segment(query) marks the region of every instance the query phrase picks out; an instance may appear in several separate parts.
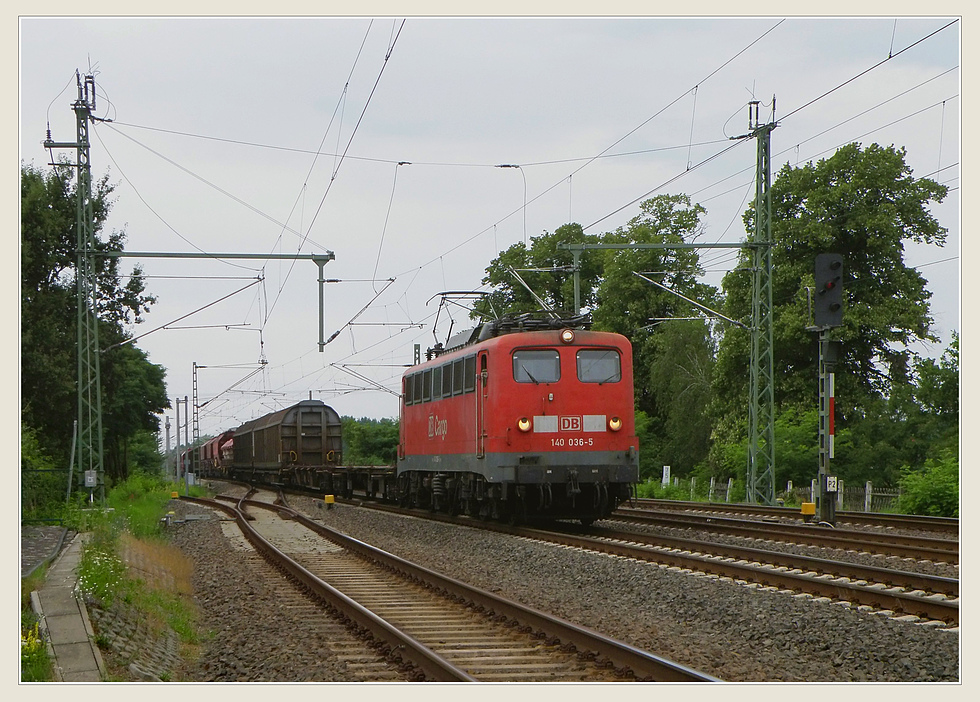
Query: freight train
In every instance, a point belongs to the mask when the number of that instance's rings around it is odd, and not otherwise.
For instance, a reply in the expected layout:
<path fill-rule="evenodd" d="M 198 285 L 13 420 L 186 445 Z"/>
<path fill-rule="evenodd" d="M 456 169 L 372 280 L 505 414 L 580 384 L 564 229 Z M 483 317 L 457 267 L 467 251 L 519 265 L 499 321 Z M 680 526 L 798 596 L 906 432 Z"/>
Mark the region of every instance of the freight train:
<path fill-rule="evenodd" d="M 312 488 L 331 494 L 350 496 L 357 492 L 414 507 L 497 520 L 577 519 L 586 524 L 609 515 L 620 503 L 630 498 L 633 485 L 638 481 L 638 442 L 635 432 L 631 342 L 619 334 L 590 331 L 577 321 L 526 316 L 493 321 L 466 331 L 427 351 L 426 359 L 408 369 L 402 378 L 397 459 L 394 466 L 349 466 L 343 460 L 340 416 L 320 400 L 308 400 L 249 422 L 210 440 L 198 449 L 199 474 Z"/>

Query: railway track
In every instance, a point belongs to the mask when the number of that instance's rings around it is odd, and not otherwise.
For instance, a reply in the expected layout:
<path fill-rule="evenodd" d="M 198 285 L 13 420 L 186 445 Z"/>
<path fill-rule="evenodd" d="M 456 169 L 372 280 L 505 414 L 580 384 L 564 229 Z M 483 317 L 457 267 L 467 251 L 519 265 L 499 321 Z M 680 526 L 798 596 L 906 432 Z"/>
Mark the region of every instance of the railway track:
<path fill-rule="evenodd" d="M 229 497 L 236 505 L 217 504 L 234 517 L 249 541 L 271 563 L 347 619 L 358 629 L 369 633 L 386 659 L 395 659 L 429 681 L 594 681 L 603 680 L 708 681 L 715 679 L 608 638 L 442 576 L 333 531 L 266 497 L 260 500 Z"/>
<path fill-rule="evenodd" d="M 560 530 L 538 529 L 409 510 L 366 502 L 369 507 L 488 529 L 526 538 L 679 568 L 784 591 L 788 594 L 809 596 L 850 603 L 856 607 L 935 626 L 959 626 L 959 581 L 952 578 L 727 544 L 626 531 L 605 526 L 583 528 L 562 522 Z M 860 547 L 869 552 L 923 558 L 921 551 L 901 545 L 896 548 L 887 548 L 889 537 L 856 541 L 848 534 L 838 540 L 830 540 L 838 531 L 807 526 L 783 532 L 770 524 L 735 524 L 713 518 L 725 533 L 816 545 L 825 548 Z M 925 554 L 940 562 L 950 562 L 943 557 L 953 552 L 931 549 Z M 632 515 L 635 523 L 650 523 L 645 515 Z M 698 519 L 679 522 L 684 526 L 702 525 Z M 958 543 L 946 540 L 948 545 L 958 549 Z"/>
<path fill-rule="evenodd" d="M 836 516 L 839 524 L 880 529 L 900 529 L 914 531 L 930 532 L 951 536 L 959 536 L 959 522 L 958 518 L 847 511 L 837 511 Z M 800 521 L 801 514 L 798 508 L 743 504 L 721 503 L 709 503 L 641 498 L 633 501 L 639 508 L 688 512 L 702 514 L 712 513 L 730 516 L 745 515 L 757 517 L 767 517 L 790 521 Z"/>
<path fill-rule="evenodd" d="M 675 510 L 662 510 L 621 508 L 614 513 L 611 519 L 628 523 L 683 528 L 691 528 L 742 537 L 809 545 L 824 548 L 836 548 L 904 558 L 911 558 L 943 563 L 957 564 L 959 560 L 959 545 L 957 540 L 850 529 L 835 529 L 806 524 L 794 524 L 783 521 L 764 521 L 723 516 L 712 512 L 702 514 L 682 513 Z"/>
<path fill-rule="evenodd" d="M 371 504 L 372 508 L 401 513 L 409 513 L 435 520 L 481 528 L 539 541 L 658 564 L 668 567 L 698 572 L 763 587 L 785 591 L 788 595 L 801 595 L 848 603 L 856 607 L 934 626 L 953 627 L 959 624 L 959 585 L 956 579 L 777 552 L 690 539 L 680 539 L 598 527 L 582 528 L 566 523 L 561 530 L 531 528 L 429 513 L 421 513 Z"/>

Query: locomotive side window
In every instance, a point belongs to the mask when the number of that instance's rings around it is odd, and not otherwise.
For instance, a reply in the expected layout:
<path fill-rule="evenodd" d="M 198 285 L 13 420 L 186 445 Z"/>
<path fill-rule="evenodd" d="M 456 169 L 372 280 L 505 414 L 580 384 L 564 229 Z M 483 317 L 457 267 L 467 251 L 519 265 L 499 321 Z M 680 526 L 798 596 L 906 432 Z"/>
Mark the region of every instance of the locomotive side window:
<path fill-rule="evenodd" d="M 446 363 L 442 368 L 442 380 L 441 397 L 449 397 L 452 395 L 453 381 L 453 363 Z"/>
<path fill-rule="evenodd" d="M 560 364 L 558 351 L 553 349 L 539 350 L 524 349 L 515 351 L 513 355 L 513 373 L 515 381 L 522 383 L 550 383 L 557 382 L 560 378 Z"/>
<path fill-rule="evenodd" d="M 621 378 L 621 362 L 619 353 L 612 349 L 585 349 L 577 351 L 577 377 L 581 382 L 602 384 L 609 382 L 619 382 Z"/>
<path fill-rule="evenodd" d="M 422 402 L 422 373 L 416 373 L 413 377 L 413 384 L 414 388 L 413 393 L 413 403 L 417 404 Z"/>
<path fill-rule="evenodd" d="M 431 381 L 432 371 L 430 369 L 422 372 L 422 401 L 427 403 L 431 398 Z"/>
<path fill-rule="evenodd" d="M 443 370 L 441 366 L 432 369 L 432 389 L 431 396 L 433 400 L 437 400 L 441 398 L 442 394 L 442 374 Z"/>
<path fill-rule="evenodd" d="M 464 360 L 464 368 L 463 372 L 464 376 L 464 392 L 469 393 L 475 391 L 476 379 L 476 355 L 466 356 Z"/>
<path fill-rule="evenodd" d="M 453 362 L 453 395 L 458 395 L 463 393 L 463 359 L 459 358 Z"/>

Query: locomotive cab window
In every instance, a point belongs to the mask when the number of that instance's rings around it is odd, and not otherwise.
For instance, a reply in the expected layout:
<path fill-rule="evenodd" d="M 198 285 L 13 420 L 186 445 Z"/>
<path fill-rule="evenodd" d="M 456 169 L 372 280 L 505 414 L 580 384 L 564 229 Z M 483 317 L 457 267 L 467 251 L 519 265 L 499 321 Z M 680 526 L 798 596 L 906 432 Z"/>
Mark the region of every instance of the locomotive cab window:
<path fill-rule="evenodd" d="M 602 384 L 612 382 L 619 382 L 622 376 L 621 371 L 621 361 L 619 353 L 612 349 L 582 349 L 577 352 L 576 360 L 578 378 L 581 382 Z"/>
<path fill-rule="evenodd" d="M 413 376 L 405 376 L 403 379 L 404 386 L 403 391 L 404 403 L 408 406 L 414 404 L 414 396 L 413 391 L 414 389 Z"/>
<path fill-rule="evenodd" d="M 523 383 L 532 383 L 536 384 L 557 382 L 560 378 L 560 364 L 558 351 L 553 349 L 538 350 L 534 349 L 524 349 L 513 352 L 513 375 L 516 382 Z"/>

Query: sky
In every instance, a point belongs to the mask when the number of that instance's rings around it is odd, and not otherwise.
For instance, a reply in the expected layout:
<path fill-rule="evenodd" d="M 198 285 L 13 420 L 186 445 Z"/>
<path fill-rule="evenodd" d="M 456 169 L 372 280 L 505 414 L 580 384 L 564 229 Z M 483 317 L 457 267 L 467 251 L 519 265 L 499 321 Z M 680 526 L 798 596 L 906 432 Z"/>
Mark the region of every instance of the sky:
<path fill-rule="evenodd" d="M 762 121 L 777 120 L 771 141 L 773 171 L 829 157 L 840 146 L 854 142 L 903 147 L 914 177 L 929 177 L 951 188 L 946 200 L 929 208 L 948 233 L 945 247 L 908 245 L 905 259 L 928 279 L 938 344 L 916 344 L 913 351 L 938 358 L 960 326 L 961 31 L 957 16 L 782 17 L 401 17 L 21 17 L 19 21 L 19 160 L 46 168 L 45 131 L 56 141 L 73 141 L 76 71 L 95 74 L 97 123 L 91 127 L 93 177 L 108 173 L 116 197 L 106 229 L 126 232 L 128 252 L 335 254 L 326 267 L 324 334 L 334 339 L 320 352 L 317 266 L 309 260 L 123 259 L 123 270 L 139 264 L 157 304 L 131 332 L 152 362 L 166 367 L 169 398 L 192 398 L 196 363 L 200 434 L 212 434 L 309 397 L 321 399 L 345 416 L 397 417 L 399 378 L 418 343 L 423 350 L 471 324 L 463 308 L 439 308 L 440 291 L 480 290 L 486 267 L 501 250 L 572 221 L 596 235 L 625 225 L 649 196 L 684 193 L 706 208 L 704 243 L 745 240 L 742 216 L 755 193 L 756 142 L 748 138 L 748 102 L 758 99 Z M 735 262 L 735 252 L 704 252 L 705 282 L 716 285 Z"/>

